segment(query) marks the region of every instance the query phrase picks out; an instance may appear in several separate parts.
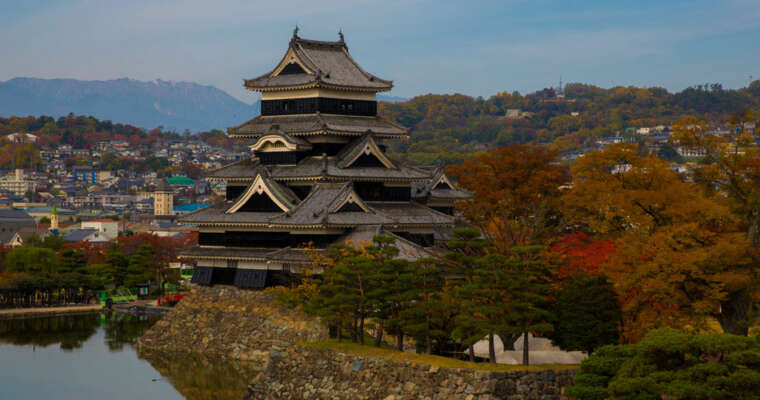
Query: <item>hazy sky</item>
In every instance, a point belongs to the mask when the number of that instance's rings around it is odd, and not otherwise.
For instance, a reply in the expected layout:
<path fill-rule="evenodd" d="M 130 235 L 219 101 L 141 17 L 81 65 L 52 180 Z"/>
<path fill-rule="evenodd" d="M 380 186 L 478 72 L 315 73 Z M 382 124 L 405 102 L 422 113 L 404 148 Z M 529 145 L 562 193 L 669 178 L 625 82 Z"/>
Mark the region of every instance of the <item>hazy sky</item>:
<path fill-rule="evenodd" d="M 403 0 L 278 0 L 67 0 L 0 0 L 0 82 L 15 77 L 106 79 L 126 77 L 142 80 L 164 79 L 214 85 L 249 103 L 256 97 L 242 88 L 242 80 L 268 72 L 281 59 L 296 23 L 302 37 L 337 41 L 337 31 L 342 28 L 353 57 L 367 70 L 396 84 L 392 95 L 408 97 L 428 93 L 462 93 L 486 97 L 502 90 L 528 92 L 556 84 L 561 74 L 565 82 L 584 82 L 606 87 L 614 85 L 660 86 L 676 91 L 695 84 L 718 82 L 729 88 L 746 87 L 750 75 L 760 79 L 760 0 L 687 1 L 649 0 L 622 1 L 520 0 L 485 1 Z"/>

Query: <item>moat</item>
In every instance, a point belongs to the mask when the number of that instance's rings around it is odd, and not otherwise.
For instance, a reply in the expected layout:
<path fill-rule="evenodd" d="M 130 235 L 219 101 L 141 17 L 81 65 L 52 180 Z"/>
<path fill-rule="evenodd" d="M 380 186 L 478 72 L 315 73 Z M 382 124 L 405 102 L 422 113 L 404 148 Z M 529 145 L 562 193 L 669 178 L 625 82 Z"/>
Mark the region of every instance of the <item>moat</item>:
<path fill-rule="evenodd" d="M 59 400 L 74 399 L 188 399 L 192 400 L 211 399 L 239 399 L 244 392 L 252 371 L 244 364 L 183 353 L 154 352 L 138 354 L 135 344 L 144 331 L 157 321 L 156 317 L 115 313 L 88 313 L 90 314 L 5 320 L 0 321 L 0 399 L 37 399 L 54 398 Z"/>

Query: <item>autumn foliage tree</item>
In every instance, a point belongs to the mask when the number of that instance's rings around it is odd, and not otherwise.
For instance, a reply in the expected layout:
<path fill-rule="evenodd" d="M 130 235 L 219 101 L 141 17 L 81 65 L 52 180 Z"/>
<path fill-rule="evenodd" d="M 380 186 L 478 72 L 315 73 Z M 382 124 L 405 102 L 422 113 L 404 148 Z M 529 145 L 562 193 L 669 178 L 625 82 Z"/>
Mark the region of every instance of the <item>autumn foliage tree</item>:
<path fill-rule="evenodd" d="M 692 183 L 683 179 L 663 160 L 638 155 L 635 145 L 619 144 L 584 156 L 573 169 L 574 187 L 562 198 L 568 224 L 582 227 L 593 234 L 615 240 L 619 246 L 602 271 L 611 278 L 622 302 L 624 317 L 624 336 L 629 340 L 637 340 L 650 329 L 662 326 L 705 328 L 709 317 L 717 317 L 727 332 L 735 332 L 731 321 L 745 320 L 744 306 L 733 304 L 727 308 L 723 305 L 735 297 L 732 293 L 742 286 L 738 282 L 755 285 L 756 277 L 748 253 L 746 236 L 739 231 L 739 222 L 725 202 L 707 196 Z M 736 315 L 727 317 L 728 310 L 737 310 Z"/>
<path fill-rule="evenodd" d="M 460 164 L 448 167 L 447 171 L 458 180 L 459 185 L 474 193 L 474 199 L 459 203 L 457 207 L 471 223 L 477 227 L 500 252 L 507 253 L 514 247 L 542 243 L 551 239 L 559 222 L 558 214 L 560 189 L 569 182 L 569 172 L 566 167 L 557 163 L 557 153 L 546 148 L 521 145 L 513 145 L 492 150 Z"/>

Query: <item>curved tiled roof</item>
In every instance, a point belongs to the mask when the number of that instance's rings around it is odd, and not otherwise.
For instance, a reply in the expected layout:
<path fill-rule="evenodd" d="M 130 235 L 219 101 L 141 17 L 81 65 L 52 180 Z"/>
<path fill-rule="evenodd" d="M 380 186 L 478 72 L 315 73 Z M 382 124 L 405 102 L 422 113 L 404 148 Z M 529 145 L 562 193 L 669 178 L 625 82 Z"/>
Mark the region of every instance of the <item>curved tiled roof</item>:
<path fill-rule="evenodd" d="M 249 89 L 261 91 L 308 87 L 320 87 L 362 90 L 375 92 L 390 90 L 393 85 L 392 81 L 384 80 L 363 70 L 350 55 L 344 41 L 331 42 L 303 39 L 294 35 L 289 44 L 288 50 L 278 66 L 281 66 L 288 54 L 293 54 L 299 62 L 309 70 L 302 73 L 282 73 L 276 68 L 268 73 L 252 79 L 245 80 L 244 86 Z"/>
<path fill-rule="evenodd" d="M 306 157 L 295 165 L 262 165 L 254 158 L 245 159 L 223 167 L 210 172 L 206 179 L 244 182 L 251 182 L 259 172 L 265 169 L 269 171 L 269 177 L 276 181 L 310 180 L 329 181 L 361 180 L 372 181 L 420 181 L 422 185 L 431 179 L 431 173 L 425 170 L 401 164 L 397 161 L 393 162 L 398 167 L 392 169 L 381 167 L 363 167 L 341 168 L 337 165 L 338 157 L 327 157 L 326 161 L 322 156 Z"/>
<path fill-rule="evenodd" d="M 302 114 L 267 116 L 258 116 L 238 126 L 228 128 L 228 134 L 233 138 L 241 138 L 258 137 L 269 133 L 273 130 L 278 130 L 290 136 L 306 136 L 318 134 L 328 134 L 354 136 L 360 136 L 369 132 L 381 137 L 406 137 L 408 130 L 384 118 L 377 116 L 359 116 L 313 113 L 315 114 Z"/>

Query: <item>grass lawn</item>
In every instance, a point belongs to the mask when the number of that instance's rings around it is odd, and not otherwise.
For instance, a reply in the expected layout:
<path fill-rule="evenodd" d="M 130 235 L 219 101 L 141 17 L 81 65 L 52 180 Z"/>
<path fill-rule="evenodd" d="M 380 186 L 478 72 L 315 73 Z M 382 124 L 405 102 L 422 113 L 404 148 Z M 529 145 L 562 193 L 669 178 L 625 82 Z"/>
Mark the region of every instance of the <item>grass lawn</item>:
<path fill-rule="evenodd" d="M 507 365 L 484 363 L 474 363 L 446 357 L 431 355 L 401 352 L 391 349 L 358 344 L 348 341 L 326 340 L 327 341 L 301 343 L 302 346 L 319 349 L 328 349 L 348 354 L 361 356 L 371 358 L 380 358 L 403 362 L 410 362 L 415 364 L 437 366 L 447 368 L 463 368 L 486 371 L 498 372 L 520 370 L 541 370 L 574 369 L 579 367 L 576 365 L 539 365 L 533 366 L 511 365 Z"/>

